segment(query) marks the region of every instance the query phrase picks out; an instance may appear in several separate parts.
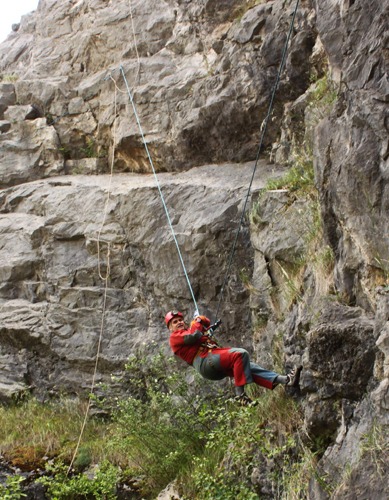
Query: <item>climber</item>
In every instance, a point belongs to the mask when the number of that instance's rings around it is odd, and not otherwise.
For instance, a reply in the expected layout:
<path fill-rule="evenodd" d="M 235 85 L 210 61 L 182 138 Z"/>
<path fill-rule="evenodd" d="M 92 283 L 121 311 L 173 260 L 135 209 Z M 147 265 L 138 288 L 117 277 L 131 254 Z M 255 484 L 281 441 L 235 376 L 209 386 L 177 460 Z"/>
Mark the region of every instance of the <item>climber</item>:
<path fill-rule="evenodd" d="M 241 348 L 220 347 L 208 332 L 212 324 L 206 316 L 196 316 L 189 327 L 185 322 L 183 313 L 170 311 L 165 315 L 165 322 L 170 332 L 170 346 L 175 355 L 179 357 L 195 368 L 204 378 L 212 380 L 220 380 L 227 377 L 233 377 L 235 384 L 235 401 L 244 406 L 253 406 L 257 404 L 245 392 L 245 385 L 252 382 L 271 390 L 280 384 L 291 387 L 297 387 L 300 379 L 301 367 L 296 368 L 284 376 L 271 371 L 267 370 L 254 363 L 250 362 L 249 353 Z"/>

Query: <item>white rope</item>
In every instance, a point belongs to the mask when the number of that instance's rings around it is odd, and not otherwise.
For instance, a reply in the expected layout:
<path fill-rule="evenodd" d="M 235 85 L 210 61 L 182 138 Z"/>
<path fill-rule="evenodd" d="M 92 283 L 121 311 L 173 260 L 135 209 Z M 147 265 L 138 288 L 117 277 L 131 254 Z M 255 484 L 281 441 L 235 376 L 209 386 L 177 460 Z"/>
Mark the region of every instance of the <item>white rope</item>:
<path fill-rule="evenodd" d="M 98 232 L 97 242 L 98 262 L 98 271 L 100 279 L 104 281 L 108 278 L 109 274 L 108 273 L 109 262 L 107 257 L 107 271 L 105 276 L 102 276 L 101 270 L 100 257 L 100 248 L 101 234 L 105 224 L 111 195 L 111 188 L 113 175 L 114 165 L 116 134 L 116 126 L 117 104 L 117 86 L 115 81 L 110 75 L 110 77 L 113 82 L 115 87 L 114 100 L 114 117 L 112 137 L 113 137 L 113 143 L 110 161 L 110 172 L 107 195 L 104 208 L 104 214 L 102 222 L 100 228 Z M 106 254 L 110 254 L 109 253 L 110 242 L 107 242 L 108 249 Z"/>
<path fill-rule="evenodd" d="M 195 308 L 194 316 L 199 314 L 197 303 L 194 294 L 186 268 L 175 233 L 170 216 L 161 188 L 159 181 L 147 144 L 133 98 L 129 85 L 122 66 L 120 66 L 120 71 L 122 75 L 133 110 L 137 123 L 138 127 L 148 159 L 150 165 L 153 172 L 156 183 L 161 199 L 168 223 L 175 243 L 179 258 Z M 132 11 L 131 0 L 128 0 L 130 11 L 131 22 L 134 45 L 138 66 L 135 81 L 138 76 L 140 69 L 140 60 L 137 45 L 137 40 Z"/>
<path fill-rule="evenodd" d="M 186 268 L 178 242 L 172 223 L 172 222 L 164 197 L 159 181 L 143 131 L 140 121 L 130 89 L 122 66 L 120 66 L 120 70 L 122 74 L 127 90 L 128 94 L 133 110 L 137 123 L 138 127 L 142 140 L 156 183 L 163 206 L 166 216 L 176 247 L 181 265 L 185 276 L 195 309 L 195 316 L 199 314 L 197 304 L 188 274 Z"/>
<path fill-rule="evenodd" d="M 100 258 L 101 254 L 100 248 L 101 236 L 106 220 L 111 194 L 111 190 L 114 166 L 116 135 L 117 101 L 117 86 L 115 81 L 111 78 L 115 86 L 114 105 L 113 144 L 110 162 L 110 172 L 107 195 L 104 207 L 103 217 L 97 236 L 97 248 L 98 270 L 99 277 L 104 283 L 104 287 L 102 311 L 99 335 L 94 367 L 90 391 L 87 405 L 77 444 L 67 471 L 67 475 L 70 473 L 79 449 L 88 419 L 93 394 L 95 389 L 98 364 L 101 351 L 101 347 L 103 338 L 105 321 L 108 285 L 110 274 L 110 252 L 111 248 L 109 240 L 107 243 L 106 266 L 105 275 L 102 275 Z"/>
<path fill-rule="evenodd" d="M 133 15 L 132 10 L 132 4 L 131 0 L 128 0 L 129 7 L 130 11 L 131 23 L 133 36 L 134 44 L 135 51 L 137 59 L 137 72 L 135 76 L 135 82 L 138 77 L 140 70 L 140 59 L 137 46 L 137 40 L 135 30 Z"/>

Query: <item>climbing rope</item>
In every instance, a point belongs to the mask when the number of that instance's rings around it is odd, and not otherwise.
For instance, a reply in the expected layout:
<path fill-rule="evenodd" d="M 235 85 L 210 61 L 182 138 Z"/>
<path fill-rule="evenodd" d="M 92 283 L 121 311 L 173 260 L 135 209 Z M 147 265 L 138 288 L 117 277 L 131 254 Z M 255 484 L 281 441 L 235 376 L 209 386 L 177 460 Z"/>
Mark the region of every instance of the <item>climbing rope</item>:
<path fill-rule="evenodd" d="M 115 86 L 113 134 L 113 145 L 110 164 L 110 175 L 102 222 L 98 231 L 97 240 L 98 273 L 100 278 L 104 283 L 104 289 L 100 329 L 93 373 L 89 397 L 79 437 L 67 473 L 69 474 L 75 461 L 85 429 L 95 388 L 98 364 L 100 355 L 105 323 L 108 284 L 110 275 L 110 242 L 107 243 L 106 271 L 104 276 L 101 270 L 101 253 L 100 248 L 101 236 L 107 217 L 111 193 L 115 153 L 117 106 L 117 91 L 123 92 L 118 88 L 116 81 L 109 75 Z M 272 92 L 267 114 L 261 126 L 261 134 L 253 170 L 245 199 L 239 224 L 237 229 L 222 286 L 216 313 L 216 317 L 218 316 L 225 289 L 229 279 L 232 263 L 237 246 L 237 242 L 243 222 L 262 147 L 265 134 L 272 110 L 275 96 L 286 59 L 287 48 L 289 43 L 299 2 L 297 0 L 283 52 L 280 65 Z M 179 258 L 195 308 L 195 314 L 198 314 L 198 307 L 182 255 L 156 171 L 153 162 L 143 131 L 134 101 L 123 67 L 119 66 L 120 71 L 123 78 L 142 140 L 156 183 L 170 229 L 175 243 Z M 140 64 L 131 5 L 131 0 L 129 0 L 130 13 L 135 49 L 138 63 L 137 78 L 140 68 Z"/>
<path fill-rule="evenodd" d="M 163 194 L 159 181 L 143 131 L 134 101 L 123 67 L 121 65 L 119 69 L 120 70 L 126 87 L 129 99 L 132 106 L 142 140 L 156 183 L 168 223 L 170 229 L 172 234 L 182 268 L 185 276 L 195 309 L 195 314 L 198 314 L 198 308 L 194 293 L 191 284 L 177 239 L 175 233 L 167 206 Z M 137 45 L 137 40 L 133 16 L 131 0 L 128 0 L 130 12 L 132 33 L 135 53 L 137 60 L 137 72 L 135 76 L 135 81 L 138 77 L 140 72 L 140 59 Z"/>
<path fill-rule="evenodd" d="M 220 295 L 216 311 L 215 318 L 218 318 L 222 301 L 224 295 L 224 291 L 230 277 L 231 268 L 237 245 L 238 238 L 242 227 L 248 202 L 250 195 L 252 186 L 257 168 L 259 157 L 261 151 L 269 120 L 272 112 L 275 96 L 285 64 L 288 45 L 290 40 L 299 3 L 299 0 L 297 0 L 293 13 L 287 37 L 284 46 L 280 64 L 277 74 L 275 84 L 274 84 L 268 108 L 267 114 L 261 125 L 261 135 L 254 165 L 247 193 L 244 199 L 244 203 L 240 220 L 235 236 L 226 271 L 220 292 Z"/>
<path fill-rule="evenodd" d="M 156 183 L 163 206 L 166 216 L 176 247 L 181 265 L 183 269 L 188 286 L 194 305 L 196 313 L 198 311 L 198 307 L 191 284 L 180 249 L 178 242 L 172 223 L 171 219 L 160 184 L 153 162 L 143 131 L 131 91 L 130 90 L 128 82 L 122 66 L 120 66 L 120 71 L 122 75 L 133 110 L 142 140 Z"/>
<path fill-rule="evenodd" d="M 111 78 L 115 85 L 114 104 L 113 140 L 113 144 L 110 162 L 110 171 L 108 187 L 103 213 L 103 218 L 97 234 L 97 249 L 98 271 L 99 277 L 104 283 L 104 287 L 102 311 L 97 349 L 95 359 L 94 368 L 89 396 L 79 437 L 69 466 L 67 470 L 67 476 L 70 473 L 79 449 L 86 425 L 96 384 L 97 371 L 104 331 L 106 311 L 108 285 L 110 274 L 110 253 L 111 249 L 109 240 L 107 241 L 106 270 L 104 276 L 101 269 L 101 252 L 100 248 L 101 240 L 101 235 L 106 221 L 111 194 L 111 190 L 114 167 L 116 128 L 117 104 L 117 89 L 116 82 Z"/>

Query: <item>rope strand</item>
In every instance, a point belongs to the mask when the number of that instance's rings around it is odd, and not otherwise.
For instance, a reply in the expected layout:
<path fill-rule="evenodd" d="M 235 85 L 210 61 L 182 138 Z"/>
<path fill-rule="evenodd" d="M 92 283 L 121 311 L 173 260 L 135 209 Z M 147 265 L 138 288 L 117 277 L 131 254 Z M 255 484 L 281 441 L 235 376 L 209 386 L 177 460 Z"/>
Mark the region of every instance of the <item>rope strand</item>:
<path fill-rule="evenodd" d="M 158 178 L 147 144 L 140 121 L 129 85 L 122 66 L 120 66 L 120 71 L 126 86 L 127 91 L 133 110 L 137 123 L 144 147 L 145 148 L 149 163 L 152 169 L 153 173 L 156 183 L 166 216 L 176 247 L 181 265 L 183 269 L 190 293 L 195 307 L 195 311 L 198 312 L 198 307 L 190 281 L 185 265 L 175 233 L 170 216 Z"/>
<path fill-rule="evenodd" d="M 227 270 L 225 274 L 220 293 L 220 297 L 217 306 L 215 318 L 218 318 L 224 294 L 224 290 L 229 280 L 231 268 L 237 245 L 237 242 L 243 222 L 255 175 L 263 142 L 264 137 L 266 133 L 268 122 L 270 118 L 273 106 L 275 95 L 279 84 L 282 71 L 283 71 L 286 59 L 287 49 L 292 32 L 297 9 L 299 4 L 299 0 L 297 0 L 290 25 L 283 51 L 281 61 L 271 96 L 270 102 L 268 108 L 267 114 L 261 126 L 261 134 L 256 156 L 255 162 L 248 189 L 245 198 L 241 216 L 234 240 L 228 263 Z"/>
<path fill-rule="evenodd" d="M 105 224 L 110 200 L 114 165 L 117 107 L 117 92 L 124 92 L 119 89 L 115 80 L 109 75 L 115 87 L 114 107 L 115 111 L 113 127 L 113 145 L 110 166 L 110 174 L 107 195 L 104 208 L 103 219 L 97 237 L 98 275 L 104 283 L 104 289 L 100 329 L 90 392 L 86 409 L 78 441 L 66 474 L 69 474 L 75 461 L 86 426 L 96 382 L 97 371 L 104 331 L 107 297 L 108 283 L 110 275 L 110 242 L 107 242 L 107 266 L 105 275 L 101 273 L 100 250 L 101 234 Z M 254 167 L 245 200 L 240 221 L 235 237 L 227 269 L 221 289 L 219 302 L 217 307 L 216 318 L 218 315 L 225 288 L 229 278 L 231 267 L 237 244 L 238 237 L 240 232 L 258 163 L 261 150 L 268 123 L 272 110 L 275 94 L 279 84 L 281 74 L 283 70 L 286 58 L 287 48 L 291 35 L 298 6 L 300 0 L 297 0 L 283 52 L 280 66 L 272 94 L 267 114 L 261 126 L 261 135 Z M 196 314 L 198 314 L 198 307 L 177 239 L 154 165 L 147 144 L 129 85 L 122 66 L 119 67 L 122 75 L 147 155 L 158 189 L 166 216 L 176 247 L 194 305 Z M 137 46 L 131 4 L 131 0 L 129 0 L 130 13 L 136 54 L 138 63 L 136 79 L 140 70 L 140 61 Z"/>
<path fill-rule="evenodd" d="M 108 212 L 108 207 L 110 199 L 114 165 L 116 128 L 117 102 L 117 88 L 116 83 L 111 76 L 111 79 L 114 83 L 115 87 L 114 106 L 113 140 L 113 145 L 110 166 L 110 174 L 108 186 L 108 190 L 104 207 L 103 218 L 97 234 L 97 246 L 98 274 L 100 278 L 104 283 L 104 290 L 100 328 L 97 348 L 91 385 L 88 401 L 78 440 L 69 466 L 67 470 L 67 476 L 70 473 L 79 449 L 85 429 L 95 388 L 96 382 L 98 363 L 100 355 L 104 330 L 106 311 L 107 295 L 108 285 L 110 274 L 110 252 L 111 248 L 109 240 L 107 243 L 106 270 L 105 275 L 102 274 L 100 259 L 101 252 L 100 250 L 101 234 L 105 224 Z"/>

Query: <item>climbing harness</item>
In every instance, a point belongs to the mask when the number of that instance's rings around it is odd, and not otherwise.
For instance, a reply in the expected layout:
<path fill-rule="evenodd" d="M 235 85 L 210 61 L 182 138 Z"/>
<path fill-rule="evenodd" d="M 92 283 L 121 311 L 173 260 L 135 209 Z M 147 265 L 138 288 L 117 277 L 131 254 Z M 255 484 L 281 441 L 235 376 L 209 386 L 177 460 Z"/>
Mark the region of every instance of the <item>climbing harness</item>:
<path fill-rule="evenodd" d="M 222 321 L 220 319 L 215 322 L 216 323 L 211 324 L 211 326 L 206 330 L 206 334 L 210 337 L 212 338 L 214 335 L 216 329 L 221 325 Z"/>

